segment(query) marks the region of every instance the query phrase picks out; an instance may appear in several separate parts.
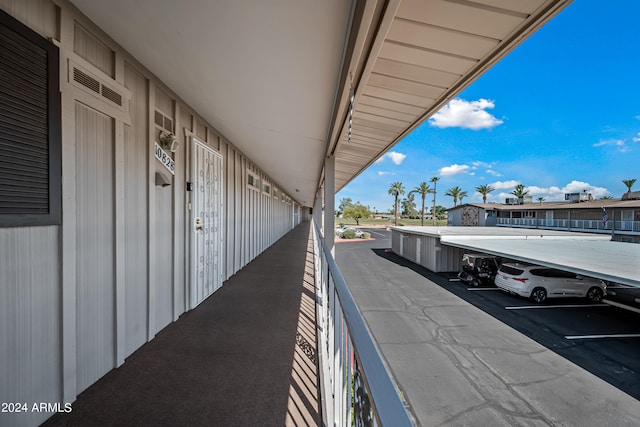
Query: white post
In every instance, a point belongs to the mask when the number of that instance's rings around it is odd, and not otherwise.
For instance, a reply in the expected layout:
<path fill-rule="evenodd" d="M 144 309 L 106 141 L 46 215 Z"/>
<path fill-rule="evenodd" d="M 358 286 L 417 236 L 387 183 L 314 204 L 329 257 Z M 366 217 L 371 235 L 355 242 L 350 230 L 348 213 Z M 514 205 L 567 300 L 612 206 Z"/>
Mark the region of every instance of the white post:
<path fill-rule="evenodd" d="M 329 157 L 325 159 L 324 184 L 324 236 L 325 242 L 331 253 L 335 257 L 334 244 L 335 204 L 335 157 Z"/>

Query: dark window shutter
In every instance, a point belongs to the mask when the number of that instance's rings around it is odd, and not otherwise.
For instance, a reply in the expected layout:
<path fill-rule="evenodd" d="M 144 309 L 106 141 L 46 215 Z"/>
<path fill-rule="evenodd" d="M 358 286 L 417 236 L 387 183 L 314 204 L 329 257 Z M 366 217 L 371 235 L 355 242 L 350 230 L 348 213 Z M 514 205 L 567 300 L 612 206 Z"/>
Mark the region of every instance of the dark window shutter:
<path fill-rule="evenodd" d="M 61 168 L 59 74 L 59 54 L 56 46 L 0 10 L 0 226 L 19 226 L 60 224 L 61 214 Z"/>

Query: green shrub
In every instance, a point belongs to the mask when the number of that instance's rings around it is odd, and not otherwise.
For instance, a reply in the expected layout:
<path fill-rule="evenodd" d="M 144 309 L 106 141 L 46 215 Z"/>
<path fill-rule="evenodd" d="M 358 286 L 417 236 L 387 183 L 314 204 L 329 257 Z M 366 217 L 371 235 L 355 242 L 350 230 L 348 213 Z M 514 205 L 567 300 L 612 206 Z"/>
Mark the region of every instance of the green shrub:
<path fill-rule="evenodd" d="M 343 234 L 342 238 L 343 237 L 345 239 L 354 239 L 355 237 L 355 232 L 352 230 L 346 230 Z"/>
<path fill-rule="evenodd" d="M 340 222 L 339 225 L 340 228 L 342 228 L 346 225 L 345 224 L 344 222 Z"/>
<path fill-rule="evenodd" d="M 372 235 L 368 232 L 363 232 L 362 236 L 360 236 L 364 239 L 369 239 L 371 236 Z"/>

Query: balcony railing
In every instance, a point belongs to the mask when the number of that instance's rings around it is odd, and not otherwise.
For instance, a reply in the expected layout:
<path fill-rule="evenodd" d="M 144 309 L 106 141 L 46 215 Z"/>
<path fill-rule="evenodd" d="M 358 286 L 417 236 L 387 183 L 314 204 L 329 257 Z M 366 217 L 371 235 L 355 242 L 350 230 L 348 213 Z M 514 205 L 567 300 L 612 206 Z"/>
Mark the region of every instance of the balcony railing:
<path fill-rule="evenodd" d="M 317 226 L 314 224 L 314 240 L 316 289 L 318 309 L 318 320 L 321 330 L 319 346 L 320 347 L 322 380 L 324 385 L 325 425 L 341 427 L 352 426 L 412 426 L 410 418 L 369 331 L 359 311 L 339 269 Z"/>
<path fill-rule="evenodd" d="M 497 226 L 509 226 L 533 228 L 550 228 L 566 230 L 583 231 L 590 231 L 611 232 L 612 225 L 615 231 L 622 231 L 627 232 L 640 233 L 640 221 L 622 220 L 624 221 L 615 221 L 609 220 L 604 222 L 600 219 L 586 220 L 550 219 L 520 218 L 497 218 Z"/>

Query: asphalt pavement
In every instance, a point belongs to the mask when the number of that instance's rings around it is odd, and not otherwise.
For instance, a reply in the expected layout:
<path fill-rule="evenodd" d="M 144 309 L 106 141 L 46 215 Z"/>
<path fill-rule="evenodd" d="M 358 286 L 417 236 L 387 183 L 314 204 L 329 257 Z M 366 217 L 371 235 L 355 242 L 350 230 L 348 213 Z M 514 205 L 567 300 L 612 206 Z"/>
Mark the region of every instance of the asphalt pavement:
<path fill-rule="evenodd" d="M 621 426 L 640 425 L 640 364 L 637 360 L 640 348 L 640 315 L 604 305 L 590 306 L 579 300 L 557 300 L 533 309 L 527 300 L 508 295 L 496 289 L 472 289 L 454 280 L 455 274 L 436 274 L 385 250 L 390 248 L 390 233 L 380 229 L 371 229 L 374 240 L 347 242 L 336 245 L 336 260 L 363 315 L 415 419 L 423 426 Z"/>

